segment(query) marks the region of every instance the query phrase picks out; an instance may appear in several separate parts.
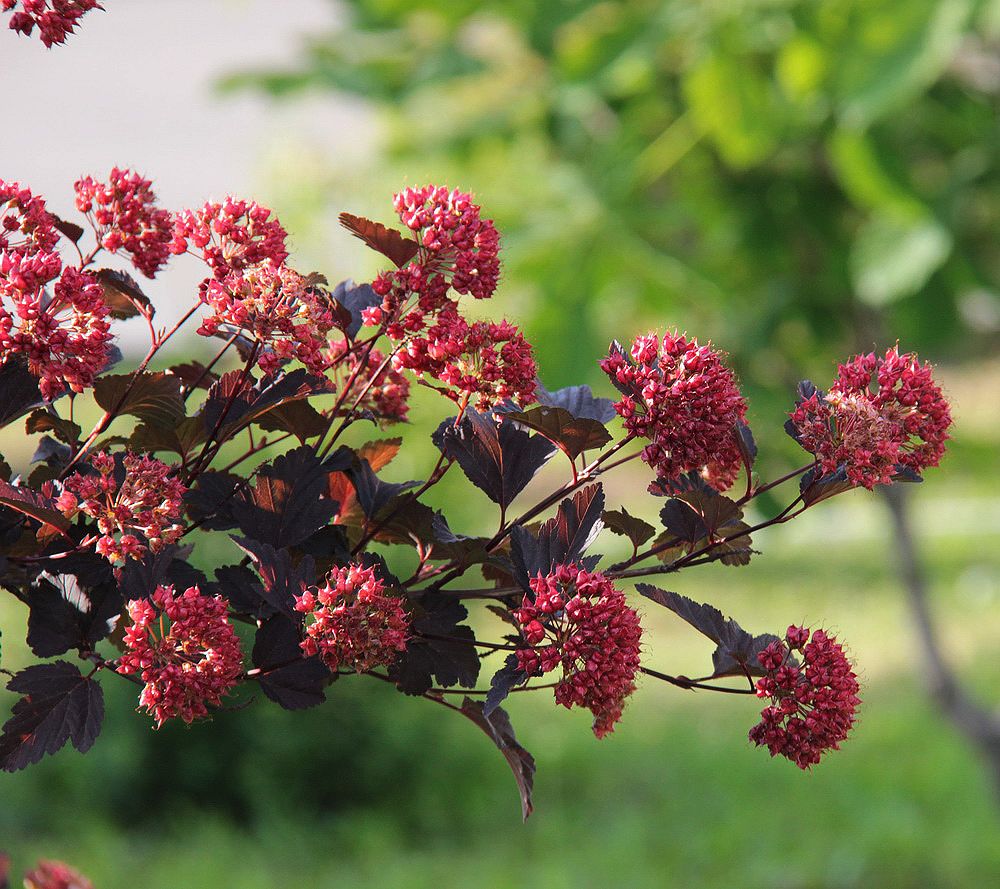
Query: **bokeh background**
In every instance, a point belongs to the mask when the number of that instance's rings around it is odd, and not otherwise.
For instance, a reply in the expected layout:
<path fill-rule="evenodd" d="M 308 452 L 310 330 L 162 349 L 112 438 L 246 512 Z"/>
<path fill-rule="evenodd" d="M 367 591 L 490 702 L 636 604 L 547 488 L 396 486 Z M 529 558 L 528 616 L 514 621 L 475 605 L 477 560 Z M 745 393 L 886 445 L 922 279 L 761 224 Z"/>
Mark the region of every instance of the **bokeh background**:
<path fill-rule="evenodd" d="M 988 721 L 1000 706 L 1000 249 L 1000 4 L 994 0 L 510 0 L 293 0 L 163 0 L 155 4 L 106 0 L 63 49 L 0 33 L 0 75 L 6 91 L 0 175 L 27 183 L 68 216 L 76 177 L 128 164 L 154 179 L 164 205 L 179 208 L 230 192 L 256 197 L 279 211 L 302 270 L 365 280 L 378 266 L 335 222 L 341 209 L 392 222 L 389 195 L 403 185 L 434 181 L 473 190 L 504 233 L 505 278 L 488 311 L 518 321 L 537 345 L 543 381 L 551 388 L 583 381 L 611 394 L 596 365 L 610 338 L 676 326 L 727 349 L 750 397 L 765 478 L 802 462 L 780 428 L 800 377 L 826 384 L 839 358 L 896 342 L 934 362 L 955 410 L 954 442 L 942 467 L 907 493 L 902 513 L 914 531 L 937 644 L 957 686 Z M 512 781 L 496 751 L 464 721 L 365 681 L 336 683 L 324 708 L 289 714 L 261 703 L 192 728 L 151 731 L 126 685 L 109 682 L 106 732 L 86 758 L 67 750 L 23 774 L 0 776 L 0 843 L 21 870 L 41 855 L 71 860 L 103 887 L 272 886 L 733 887 L 797 889 L 979 887 L 1000 881 L 1000 770 L 930 691 L 934 652 L 914 626 L 914 598 L 899 570 L 899 540 L 883 497 L 854 491 L 755 541 L 762 553 L 746 568 L 707 566 L 675 578 L 677 591 L 717 605 L 754 631 L 780 630 L 791 621 L 827 625 L 848 640 L 865 682 L 863 718 L 845 748 L 806 774 L 747 745 L 754 704 L 644 684 L 612 738 L 594 741 L 585 715 L 563 711 L 541 695 L 510 704 L 521 741 L 537 756 L 536 814 L 522 826 Z M 649 658 L 657 665 L 695 675 L 710 653 L 668 614 L 647 614 Z M 147 288 L 165 316 L 190 304 L 199 269 L 177 266 Z M 613 482 L 611 499 L 648 518 L 656 514 L 641 471 Z M 25 659 L 22 609 L 0 601 L 5 667 Z M 455 486 L 442 492 L 454 527 L 474 532 L 483 505 Z M 422 477 L 433 460 L 424 442 L 392 465 L 392 478 Z M 15 469 L 27 467 L 34 444 L 18 429 L 3 430 L 3 451 Z M 426 400 L 404 435 L 422 443 L 446 407 Z M 211 568 L 214 552 L 203 546 L 194 558 Z"/>

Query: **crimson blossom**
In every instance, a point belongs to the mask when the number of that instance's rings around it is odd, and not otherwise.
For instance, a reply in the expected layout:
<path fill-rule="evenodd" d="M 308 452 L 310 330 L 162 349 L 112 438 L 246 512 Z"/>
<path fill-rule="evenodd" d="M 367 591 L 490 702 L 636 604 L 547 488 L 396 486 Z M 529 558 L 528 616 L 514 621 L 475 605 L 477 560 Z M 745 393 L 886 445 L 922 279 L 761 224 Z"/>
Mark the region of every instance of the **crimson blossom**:
<path fill-rule="evenodd" d="M 173 232 L 173 224 L 170 212 L 156 206 L 156 197 L 150 181 L 127 169 L 113 167 L 106 182 L 100 182 L 88 176 L 77 181 L 75 185 L 77 209 L 86 215 L 96 232 L 100 245 L 112 253 L 122 250 L 130 255 L 135 268 L 152 279 L 169 258 Z"/>
<path fill-rule="evenodd" d="M 96 0 L 0 0 L 0 11 L 13 11 L 9 23 L 10 29 L 28 36 L 38 27 L 40 39 L 47 48 L 64 43 L 67 37 L 73 33 L 80 18 L 89 11 L 102 8 Z"/>
<path fill-rule="evenodd" d="M 404 651 L 410 635 L 410 621 L 399 597 L 386 594 L 384 582 L 376 576 L 373 568 L 351 564 L 342 568 L 334 568 L 327 577 L 325 585 L 315 590 L 307 590 L 295 599 L 295 610 L 313 619 L 306 624 L 305 637 L 299 645 L 306 656 L 318 655 L 332 672 L 344 667 L 360 672 L 392 664 L 398 653 Z"/>
<path fill-rule="evenodd" d="M 172 473 L 171 467 L 155 458 L 126 453 L 119 466 L 113 456 L 105 452 L 93 454 L 89 461 L 93 471 L 69 475 L 63 483 L 64 489 L 57 501 L 58 508 L 69 518 L 82 513 L 96 520 L 101 536 L 96 543 L 96 551 L 113 563 L 129 559 L 141 560 L 147 551 L 158 552 L 181 537 L 184 527 L 180 522 L 186 488 Z M 134 532 L 142 534 L 141 540 Z"/>
<path fill-rule="evenodd" d="M 51 860 L 40 860 L 35 867 L 26 873 L 24 879 L 25 889 L 93 889 L 92 882 L 74 869 L 62 862 Z"/>
<path fill-rule="evenodd" d="M 23 257 L 54 250 L 60 236 L 54 225 L 54 220 L 47 210 L 44 199 L 32 194 L 31 190 L 15 182 L 10 182 L 0 179 L 0 252 L 17 252 Z"/>
<path fill-rule="evenodd" d="M 222 697 L 236 684 L 242 674 L 242 655 L 239 639 L 227 618 L 228 602 L 220 596 L 204 596 L 196 585 L 175 596 L 174 586 L 159 586 L 149 599 L 131 600 L 126 610 L 133 623 L 125 629 L 124 641 L 126 651 L 117 662 L 116 671 L 124 675 L 138 674 L 145 684 L 138 701 L 161 727 L 168 719 L 180 717 L 186 724 L 208 716 L 208 707 L 220 707 Z"/>
<path fill-rule="evenodd" d="M 642 459 L 655 470 L 659 479 L 670 484 L 686 472 L 697 471 L 717 490 L 724 491 L 733 484 L 743 463 L 737 439 L 737 427 L 745 418 L 747 407 L 732 371 L 725 366 L 720 352 L 678 333 L 665 333 L 661 341 L 655 334 L 637 337 L 630 348 L 631 361 L 621 348 L 613 347 L 607 358 L 601 361 L 601 367 L 623 395 L 614 406 L 630 434 L 651 441 L 642 451 Z"/>
<path fill-rule="evenodd" d="M 516 649 L 518 667 L 529 676 L 539 676 L 562 667 L 562 677 L 555 689 L 556 702 L 568 708 L 577 706 L 589 709 L 594 716 L 593 731 L 599 739 L 611 732 L 622 714 L 625 700 L 636 689 L 635 678 L 640 666 L 640 646 L 642 630 L 637 612 L 628 605 L 623 594 L 600 572 L 588 572 L 575 564 L 557 565 L 548 575 L 540 574 L 529 582 L 534 598 L 525 596 L 519 609 L 513 612 L 526 646 Z"/>
<path fill-rule="evenodd" d="M 883 359 L 872 353 L 856 356 L 839 366 L 837 376 L 826 395 L 818 390 L 809 391 L 790 415 L 789 430 L 804 448 L 816 457 L 824 475 L 843 469 L 850 484 L 871 489 L 878 484 L 890 484 L 899 473 L 907 470 L 918 475 L 926 468 L 937 466 L 944 452 L 952 419 L 947 401 L 932 377 L 932 365 L 920 362 L 914 353 L 900 354 L 898 345 L 887 350 Z"/>
<path fill-rule="evenodd" d="M 757 657 L 767 674 L 755 683 L 758 697 L 771 699 L 771 703 L 761 711 L 761 721 L 750 730 L 749 737 L 757 746 L 767 746 L 772 756 L 781 754 L 803 769 L 816 764 L 827 750 L 837 750 L 854 724 L 859 703 L 859 685 L 853 666 L 836 638 L 819 629 L 811 633 L 803 627 L 789 626 L 784 640 L 773 640 Z M 802 653 L 801 664 L 791 655 L 795 650 Z"/>

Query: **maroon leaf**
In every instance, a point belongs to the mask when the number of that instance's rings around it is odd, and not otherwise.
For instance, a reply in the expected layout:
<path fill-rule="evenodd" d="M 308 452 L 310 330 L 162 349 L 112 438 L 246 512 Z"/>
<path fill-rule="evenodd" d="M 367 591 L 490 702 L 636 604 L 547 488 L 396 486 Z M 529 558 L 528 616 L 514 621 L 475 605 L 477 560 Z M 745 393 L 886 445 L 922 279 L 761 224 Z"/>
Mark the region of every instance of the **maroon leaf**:
<path fill-rule="evenodd" d="M 38 379 L 29 372 L 26 361 L 19 356 L 9 357 L 0 366 L 0 428 L 19 418 L 32 409 L 44 403 L 38 384 Z"/>
<path fill-rule="evenodd" d="M 573 460 L 586 450 L 599 449 L 613 439 L 601 422 L 594 419 L 574 417 L 568 410 L 560 407 L 539 405 L 526 412 L 514 412 L 504 414 L 504 419 L 516 422 L 539 433 L 566 453 Z"/>
<path fill-rule="evenodd" d="M 613 533 L 627 537 L 636 549 L 652 538 L 656 532 L 655 527 L 647 522 L 631 515 L 624 507 L 620 510 L 604 511 L 602 518 L 605 526 Z"/>
<path fill-rule="evenodd" d="M 264 622 L 257 631 L 252 654 L 253 664 L 262 671 L 255 676 L 264 694 L 285 709 L 292 710 L 303 709 L 321 704 L 325 701 L 324 687 L 331 677 L 329 669 L 316 657 L 305 657 L 299 645 L 300 639 L 297 626 L 285 617 L 277 615 Z"/>
<path fill-rule="evenodd" d="M 74 243 L 78 243 L 85 232 L 85 229 L 77 224 L 65 220 L 48 210 L 48 214 L 53 225 L 58 231 Z"/>
<path fill-rule="evenodd" d="M 603 527 L 602 516 L 605 500 L 601 484 L 596 483 L 576 492 L 573 498 L 562 501 L 555 516 L 542 524 L 535 535 L 519 525 L 511 529 L 512 555 L 517 580 L 525 590 L 529 590 L 528 580 L 539 573 L 548 574 L 554 565 L 581 561 L 583 554 Z"/>
<path fill-rule="evenodd" d="M 16 487 L 5 481 L 0 481 L 0 504 L 8 507 L 41 522 L 43 526 L 48 525 L 53 527 L 64 533 L 70 528 L 70 522 L 63 514 L 56 509 L 54 500 L 44 496 L 28 488 Z"/>
<path fill-rule="evenodd" d="M 95 400 L 106 411 L 112 411 L 137 417 L 152 426 L 177 427 L 185 417 L 185 410 L 180 391 L 181 381 L 177 376 L 163 372 L 137 374 L 105 375 L 97 380 L 94 387 Z"/>
<path fill-rule="evenodd" d="M 111 310 L 110 314 L 117 319 L 126 319 L 142 315 L 152 318 L 154 311 L 150 301 L 137 282 L 126 272 L 104 268 L 96 272 L 96 276 L 104 291 L 104 300 Z"/>
<path fill-rule="evenodd" d="M 260 470 L 254 487 L 240 492 L 232 500 L 232 513 L 242 531 L 250 538 L 280 549 L 300 543 L 331 520 L 337 510 L 334 502 L 323 496 L 327 489 L 327 471 L 311 449 L 304 446 L 280 456 Z"/>
<path fill-rule="evenodd" d="M 528 751 L 518 743 L 508 715 L 502 708 L 497 707 L 488 716 L 484 714 L 482 702 L 465 697 L 460 711 L 485 732 L 503 754 L 513 772 L 521 798 L 522 816 L 525 822 L 533 811 L 532 792 L 536 768 L 534 759 Z"/>
<path fill-rule="evenodd" d="M 381 224 L 343 211 L 339 216 L 340 224 L 373 249 L 389 258 L 398 267 L 403 267 L 417 254 L 419 247 L 416 241 L 403 237 L 400 233 Z"/>
<path fill-rule="evenodd" d="M 447 456 L 456 460 L 469 480 L 502 508 L 506 508 L 556 450 L 545 438 L 537 435 L 533 436 L 508 423 L 499 422 L 490 414 L 467 409 L 457 427 L 453 418 L 444 421 L 432 436 L 433 443 Z"/>
<path fill-rule="evenodd" d="M 24 695 L 14 705 L 11 717 L 6 723 L 0 736 L 0 767 L 9 772 L 14 772 L 39 761 L 45 754 L 54 754 L 69 740 L 81 754 L 90 748 L 99 733 L 104 711 L 103 694 L 97 683 L 83 676 L 75 666 L 65 661 L 29 666 L 15 675 L 8 684 L 8 690 Z"/>

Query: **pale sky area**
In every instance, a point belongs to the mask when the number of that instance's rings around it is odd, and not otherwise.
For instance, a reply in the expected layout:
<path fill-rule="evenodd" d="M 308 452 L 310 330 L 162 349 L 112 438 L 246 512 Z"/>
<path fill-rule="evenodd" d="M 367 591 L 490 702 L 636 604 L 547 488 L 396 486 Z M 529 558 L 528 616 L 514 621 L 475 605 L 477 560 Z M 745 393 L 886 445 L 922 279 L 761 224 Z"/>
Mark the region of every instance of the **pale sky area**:
<path fill-rule="evenodd" d="M 28 39 L 7 30 L 5 16 L 0 24 L 0 80 L 4 85 L 4 122 L 0 145 L 0 177 L 25 184 L 46 199 L 51 210 L 74 220 L 72 183 L 84 172 L 103 179 L 113 165 L 129 166 L 151 179 L 162 204 L 173 210 L 231 193 L 269 203 L 281 193 L 280 183 L 260 174 L 262 158 L 293 137 L 312 150 L 335 154 L 348 143 L 355 148 L 372 124 L 359 104 L 322 95 L 279 104 L 251 93 L 217 96 L 212 87 L 219 76 L 247 68 L 292 65 L 303 36 L 328 29 L 338 21 L 338 9 L 330 0 L 102 0 L 107 12 L 89 12 L 65 45 L 47 50 L 36 37 Z M 165 324 L 172 314 L 159 295 L 169 286 L 170 293 L 191 292 L 204 273 L 193 261 L 173 263 L 154 283 L 141 279 Z"/>

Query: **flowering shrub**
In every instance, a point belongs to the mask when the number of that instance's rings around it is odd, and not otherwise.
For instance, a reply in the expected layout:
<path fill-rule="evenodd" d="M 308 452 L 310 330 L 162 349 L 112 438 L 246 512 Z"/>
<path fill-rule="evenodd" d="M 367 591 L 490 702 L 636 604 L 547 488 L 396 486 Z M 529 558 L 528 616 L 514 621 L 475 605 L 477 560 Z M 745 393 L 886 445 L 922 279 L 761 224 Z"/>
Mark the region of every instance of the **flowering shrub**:
<path fill-rule="evenodd" d="M 789 628 L 783 637 L 748 632 L 713 607 L 639 580 L 715 561 L 742 566 L 754 555 L 750 538 L 852 487 L 915 481 L 941 458 L 951 415 L 928 365 L 898 350 L 851 359 L 825 394 L 803 382 L 787 428 L 809 455 L 809 463 L 770 482 L 758 478 L 745 400 L 722 352 L 678 332 L 640 334 L 627 349 L 616 342 L 600 364 L 619 396 L 614 401 L 577 386 L 550 392 L 539 383 L 530 344 L 512 323 L 466 318 L 469 300 L 488 300 L 498 285 L 500 235 L 468 193 L 429 186 L 395 195 L 402 231 L 344 213 L 343 224 L 387 260 L 373 284 L 328 283 L 290 266 L 285 230 L 267 207 L 231 197 L 178 213 L 159 207 L 149 180 L 115 167 L 106 183 L 84 176 L 76 184 L 77 206 L 91 232 L 57 217 L 28 188 L 0 181 L 0 420 L 41 438 L 31 466 L 0 465 L 0 581 L 29 608 L 27 644 L 40 661 L 10 675 L 7 688 L 19 696 L 0 736 L 0 767 L 13 772 L 70 743 L 86 752 L 101 730 L 104 680 L 135 682 L 137 706 L 158 726 L 175 718 L 191 724 L 226 706 L 244 706 L 253 689 L 287 710 L 317 706 L 338 677 L 381 681 L 471 719 L 498 746 L 513 769 L 527 817 L 535 768 L 502 705 L 511 694 L 551 689 L 558 705 L 589 710 L 597 738 L 629 724 L 623 713 L 641 680 L 770 700 L 749 739 L 807 769 L 848 737 L 859 703 L 857 678 L 843 648 L 821 629 Z M 664 673 L 647 665 L 640 603 L 667 608 L 713 642 L 711 669 L 698 679 Z M 414 384 L 443 394 L 444 417 L 432 435 L 437 461 L 420 481 L 390 482 L 383 472 L 405 441 L 372 434 L 407 419 Z M 105 255 L 120 253 L 147 277 L 161 277 L 178 261 L 203 263 L 206 277 L 168 329 L 157 325 L 155 307 L 130 274 L 102 266 Z M 452 525 L 425 497 L 447 473 L 460 474 L 497 508 L 492 537 Z M 659 529 L 606 499 L 603 476 L 636 460 L 649 465 L 649 496 L 659 499 Z M 119 371 L 111 325 L 130 317 L 145 321 L 150 348 L 134 366 Z M 195 361 L 171 363 L 164 350 L 184 330 L 206 347 Z M 798 482 L 783 510 L 751 520 L 759 495 Z M 627 539 L 630 553 L 615 562 L 591 551 L 603 530 Z M 527 485 L 557 451 L 548 487 Z M 89 431 L 79 422 L 91 400 L 100 412 Z"/>

